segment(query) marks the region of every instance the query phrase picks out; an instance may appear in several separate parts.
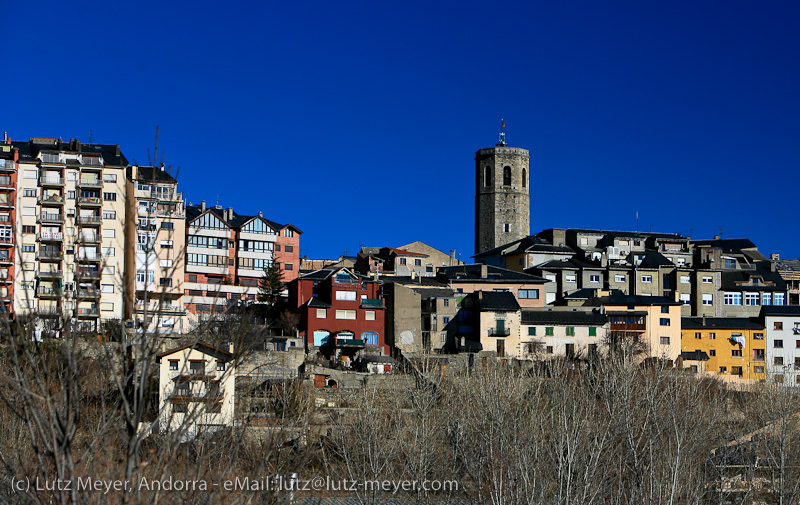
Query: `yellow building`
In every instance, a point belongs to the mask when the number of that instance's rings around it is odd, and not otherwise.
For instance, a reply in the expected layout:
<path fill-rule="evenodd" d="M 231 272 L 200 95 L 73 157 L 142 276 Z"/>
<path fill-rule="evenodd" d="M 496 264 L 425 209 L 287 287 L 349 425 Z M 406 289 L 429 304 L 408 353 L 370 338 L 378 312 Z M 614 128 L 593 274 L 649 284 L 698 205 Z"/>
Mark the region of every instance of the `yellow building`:
<path fill-rule="evenodd" d="M 764 325 L 749 318 L 739 317 L 683 317 L 681 321 L 681 348 L 684 353 L 691 353 L 696 351 L 705 352 L 709 359 L 703 364 L 691 364 L 692 370 L 702 374 L 707 374 L 727 382 L 742 384 L 749 384 L 765 379 L 765 329 Z"/>

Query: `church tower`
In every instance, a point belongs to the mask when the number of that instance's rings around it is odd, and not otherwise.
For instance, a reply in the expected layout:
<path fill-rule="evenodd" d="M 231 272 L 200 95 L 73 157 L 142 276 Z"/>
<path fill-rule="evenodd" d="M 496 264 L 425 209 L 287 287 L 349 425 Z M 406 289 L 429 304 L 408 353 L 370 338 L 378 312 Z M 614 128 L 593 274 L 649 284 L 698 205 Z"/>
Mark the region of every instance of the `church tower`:
<path fill-rule="evenodd" d="M 476 154 L 475 249 L 475 255 L 519 239 L 528 236 L 530 232 L 529 158 L 529 150 L 507 146 L 505 138 L 505 124 L 503 121 L 498 144 L 493 148 L 480 149 Z"/>

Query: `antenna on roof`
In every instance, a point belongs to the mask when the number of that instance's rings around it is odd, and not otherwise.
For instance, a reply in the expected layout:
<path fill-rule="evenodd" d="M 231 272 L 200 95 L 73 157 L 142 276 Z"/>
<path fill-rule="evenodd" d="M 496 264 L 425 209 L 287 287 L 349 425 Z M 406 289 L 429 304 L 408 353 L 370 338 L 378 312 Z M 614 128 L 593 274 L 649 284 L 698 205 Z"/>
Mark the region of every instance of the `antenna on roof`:
<path fill-rule="evenodd" d="M 501 119 L 501 130 L 499 134 L 499 141 L 498 146 L 503 146 L 507 145 L 506 142 L 505 123 L 503 119 Z"/>
<path fill-rule="evenodd" d="M 719 237 L 722 238 L 723 234 L 723 227 L 721 224 L 719 227 Z"/>
<path fill-rule="evenodd" d="M 220 205 L 219 202 L 219 197 L 223 195 L 220 194 L 217 194 L 216 197 L 217 197 L 216 200 L 216 206 L 218 207 Z"/>
<path fill-rule="evenodd" d="M 159 133 L 160 127 L 161 126 L 157 125 L 156 130 L 155 149 L 153 158 L 153 162 L 155 163 L 158 157 L 158 153 Z M 163 160 L 163 155 L 162 158 Z M 155 165 L 150 165 L 153 166 Z"/>
<path fill-rule="evenodd" d="M 636 231 L 638 234 L 639 228 L 639 214 L 637 209 L 636 214 Z"/>
<path fill-rule="evenodd" d="M 88 143 L 90 144 L 94 144 L 94 139 L 93 130 L 89 129 L 88 132 Z"/>

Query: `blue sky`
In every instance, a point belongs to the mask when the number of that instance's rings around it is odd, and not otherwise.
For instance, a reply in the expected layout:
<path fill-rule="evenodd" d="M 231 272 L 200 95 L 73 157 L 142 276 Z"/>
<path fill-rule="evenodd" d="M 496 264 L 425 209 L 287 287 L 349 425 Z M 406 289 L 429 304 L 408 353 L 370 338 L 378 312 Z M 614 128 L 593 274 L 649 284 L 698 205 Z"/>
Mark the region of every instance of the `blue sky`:
<path fill-rule="evenodd" d="M 635 230 L 638 210 L 641 228 L 711 238 L 723 226 L 723 237 L 750 237 L 764 253 L 800 257 L 800 235 L 796 224 L 800 118 L 798 71 L 800 3 L 792 2 L 446 2 L 137 2 L 16 2 L 3 5 L 5 64 L 2 127 L 16 141 L 35 136 L 72 137 L 120 145 L 128 158 L 145 165 L 159 124 L 165 164 L 181 167 L 179 181 L 187 201 L 219 203 L 302 228 L 302 253 L 316 259 L 354 253 L 360 245 L 395 246 L 417 240 L 469 257 L 473 252 L 474 152 L 495 145 L 501 117 L 506 119 L 509 145 L 531 149 L 532 232 L 557 226 Z"/>

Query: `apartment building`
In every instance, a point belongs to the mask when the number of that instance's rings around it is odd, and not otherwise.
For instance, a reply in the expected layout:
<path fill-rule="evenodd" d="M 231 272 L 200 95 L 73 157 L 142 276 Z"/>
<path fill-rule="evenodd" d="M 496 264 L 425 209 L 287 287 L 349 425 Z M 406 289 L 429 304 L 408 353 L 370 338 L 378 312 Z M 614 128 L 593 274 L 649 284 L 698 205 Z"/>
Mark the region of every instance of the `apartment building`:
<path fill-rule="evenodd" d="M 235 411 L 235 398 L 236 362 L 231 350 L 220 349 L 204 342 L 200 341 L 161 352 L 157 356 L 159 367 L 159 428 L 163 433 L 179 429 L 189 434 L 208 430 L 213 431 L 222 426 L 229 426 L 233 424 Z"/>
<path fill-rule="evenodd" d="M 691 370 L 700 373 L 704 373 L 726 382 L 737 384 L 748 384 L 764 380 L 766 368 L 765 327 L 760 321 L 746 317 L 683 317 L 681 321 L 681 346 L 683 354 L 694 353 L 694 358 L 702 352 L 706 354 L 708 358 L 704 365 L 705 371 L 695 368 L 703 365 L 690 365 Z"/>
<path fill-rule="evenodd" d="M 14 292 L 16 235 L 15 228 L 17 218 L 16 199 L 18 150 L 7 142 L 0 146 L 0 314 L 5 314 L 9 317 L 13 317 L 14 312 L 13 308 Z"/>
<path fill-rule="evenodd" d="M 84 144 L 75 139 L 66 142 L 53 138 L 32 138 L 26 142 L 11 142 L 19 152 L 19 175 L 17 189 L 17 218 L 15 226 L 19 254 L 15 261 L 16 273 L 14 284 L 15 295 L 14 310 L 19 314 L 35 313 L 47 321 L 55 321 L 54 326 L 59 326 L 57 316 L 75 322 L 72 327 L 88 331 L 98 331 L 104 321 L 130 318 L 131 307 L 127 304 L 122 276 L 125 254 L 126 183 L 125 168 L 128 164 L 118 145 Z"/>
<path fill-rule="evenodd" d="M 128 215 L 133 216 L 127 224 L 128 242 L 130 249 L 135 245 L 135 253 L 129 255 L 129 262 L 125 272 L 134 279 L 127 279 L 135 285 L 135 303 L 133 309 L 137 329 L 149 332 L 156 332 L 164 336 L 178 336 L 189 329 L 182 298 L 184 290 L 186 239 L 186 217 L 182 193 L 177 191 L 177 180 L 162 167 L 142 167 L 134 165 L 127 168 L 128 194 L 134 196 L 128 200 Z"/>
<path fill-rule="evenodd" d="M 766 334 L 766 358 L 768 378 L 775 383 L 794 386 L 800 386 L 800 306 L 762 306 L 760 314 L 760 320 L 763 324 Z"/>
<path fill-rule="evenodd" d="M 523 310 L 521 316 L 521 336 L 524 340 L 523 351 L 525 358 L 543 358 L 548 359 L 556 357 L 579 358 L 590 358 L 605 354 L 605 345 L 607 341 L 608 317 L 596 308 L 578 307 L 554 307 L 537 309 Z"/>
<path fill-rule="evenodd" d="M 276 259 L 281 262 L 285 281 L 296 277 L 299 269 L 299 236 L 302 232 L 291 224 L 283 225 L 265 219 L 261 213 L 255 216 L 236 214 L 232 208 L 210 207 L 204 201 L 199 205 L 186 207 L 186 248 L 184 302 L 192 321 L 208 319 L 211 314 L 224 312 L 231 305 L 256 302 L 258 293 L 258 286 L 266 268 L 270 267 Z"/>

